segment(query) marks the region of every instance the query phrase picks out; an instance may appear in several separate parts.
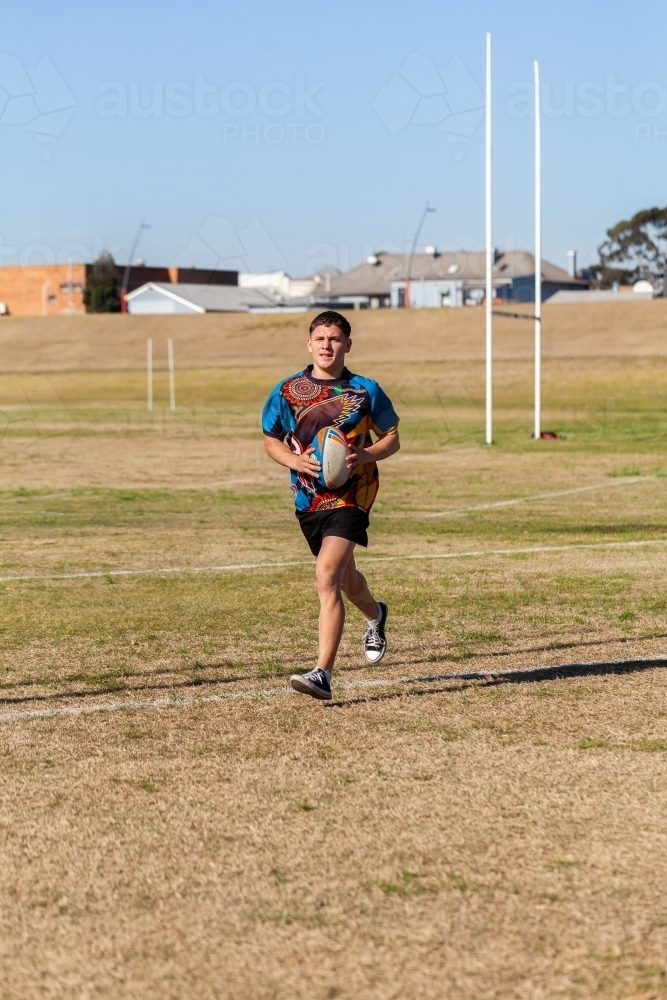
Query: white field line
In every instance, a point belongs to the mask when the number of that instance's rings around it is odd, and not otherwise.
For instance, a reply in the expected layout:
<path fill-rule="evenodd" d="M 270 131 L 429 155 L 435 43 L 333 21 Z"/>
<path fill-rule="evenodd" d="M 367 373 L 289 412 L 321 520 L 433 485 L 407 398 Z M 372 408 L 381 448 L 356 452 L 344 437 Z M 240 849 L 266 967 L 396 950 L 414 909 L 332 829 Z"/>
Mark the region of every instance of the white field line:
<path fill-rule="evenodd" d="M 143 710 L 170 707 L 177 707 L 240 700 L 249 700 L 274 697 L 292 697 L 296 693 L 286 685 L 280 688 L 259 689 L 201 696 L 177 696 L 171 695 L 159 698 L 142 700 L 125 700 L 89 705 L 65 706 L 61 708 L 11 711 L 0 713 L 0 723 L 28 719 L 35 719 L 65 716 L 78 716 L 106 712 Z M 333 682 L 333 689 L 353 690 L 397 687 L 459 681 L 469 682 L 500 679 L 504 676 L 519 676 L 523 673 L 530 675 L 540 670 L 549 670 L 617 666 L 621 667 L 632 661 L 619 660 L 615 661 L 594 661 L 553 665 L 542 665 L 521 670 L 512 669 L 492 671 L 475 671 L 463 673 L 440 673 L 416 676 L 387 677 L 368 680 Z M 642 662 L 665 663 L 665 656 L 641 657 Z"/>
<path fill-rule="evenodd" d="M 112 576 L 124 577 L 129 576 L 148 576 L 168 574 L 181 574 L 211 572 L 230 572 L 259 569 L 281 568 L 314 564 L 314 560 L 253 563 L 242 563 L 213 566 L 191 567 L 169 567 L 153 569 L 115 569 L 99 571 L 86 571 L 70 573 L 47 575 L 26 575 L 0 576 L 0 583 L 9 582 L 62 580 L 93 578 L 102 578 Z"/>
<path fill-rule="evenodd" d="M 431 561 L 504 556 L 525 555 L 583 550 L 623 549 L 667 544 L 667 538 L 617 542 L 585 543 L 555 546 L 542 546 L 506 549 L 474 550 L 461 552 L 408 554 L 391 556 L 363 556 L 358 560 L 361 565 L 406 561 Z M 302 560 L 232 564 L 197 567 L 170 567 L 154 569 L 123 569 L 47 575 L 22 575 L 0 576 L 0 583 L 32 581 L 51 581 L 77 579 L 102 578 L 112 576 L 124 577 L 137 576 L 156 576 L 168 574 L 218 573 L 287 568 L 298 566 L 314 566 L 314 559 Z"/>
<path fill-rule="evenodd" d="M 430 519 L 483 510 L 501 508 L 537 501 L 594 491 L 613 488 L 658 479 L 656 475 L 647 475 L 620 479 L 614 482 L 608 482 L 564 490 L 510 499 L 436 512 L 407 515 L 418 519 Z"/>

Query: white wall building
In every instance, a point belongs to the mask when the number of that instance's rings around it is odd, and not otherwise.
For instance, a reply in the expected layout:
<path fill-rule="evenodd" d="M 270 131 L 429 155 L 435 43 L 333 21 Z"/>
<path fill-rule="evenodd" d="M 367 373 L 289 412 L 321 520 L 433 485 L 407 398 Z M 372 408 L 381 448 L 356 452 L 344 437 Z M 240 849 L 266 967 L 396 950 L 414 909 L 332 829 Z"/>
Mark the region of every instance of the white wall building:
<path fill-rule="evenodd" d="M 239 287 L 258 290 L 282 300 L 299 299 L 306 299 L 313 295 L 317 285 L 316 276 L 301 278 L 293 278 L 284 271 L 275 271 L 275 272 L 239 274 L 238 281 Z"/>
<path fill-rule="evenodd" d="M 422 278 L 417 280 L 411 279 L 410 284 L 410 308 L 416 308 L 461 307 L 464 302 L 463 281 L 429 280 Z M 405 306 L 405 297 L 406 281 L 393 281 L 390 286 L 391 308 L 398 308 Z"/>

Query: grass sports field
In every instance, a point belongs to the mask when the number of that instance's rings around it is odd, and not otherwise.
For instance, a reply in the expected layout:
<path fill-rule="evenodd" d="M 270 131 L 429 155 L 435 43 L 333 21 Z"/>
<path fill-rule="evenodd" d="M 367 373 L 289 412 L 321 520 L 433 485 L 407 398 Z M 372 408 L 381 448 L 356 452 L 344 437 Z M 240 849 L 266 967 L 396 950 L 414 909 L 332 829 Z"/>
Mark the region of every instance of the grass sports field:
<path fill-rule="evenodd" d="M 358 558 L 376 593 L 390 604 L 389 654 L 375 672 L 364 665 L 359 616 L 350 614 L 330 706 L 288 692 L 285 675 L 313 665 L 317 610 L 310 557 L 292 514 L 286 473 L 263 457 L 257 418 L 274 382 L 303 366 L 305 316 L 0 320 L 0 998 L 68 998 L 290 1000 L 667 998 L 667 328 L 664 302 L 582 307 L 545 306 L 544 426 L 563 435 L 558 441 L 531 442 L 532 324 L 506 319 L 496 321 L 496 446 L 483 447 L 483 316 L 481 310 L 356 315 L 351 367 L 382 382 L 401 414 L 403 450 L 383 465 L 369 551 Z M 175 338 L 177 413 L 169 413 L 166 372 L 155 373 L 155 412 L 145 411 L 145 336 L 153 336 L 156 363 L 166 369 L 166 337 Z"/>

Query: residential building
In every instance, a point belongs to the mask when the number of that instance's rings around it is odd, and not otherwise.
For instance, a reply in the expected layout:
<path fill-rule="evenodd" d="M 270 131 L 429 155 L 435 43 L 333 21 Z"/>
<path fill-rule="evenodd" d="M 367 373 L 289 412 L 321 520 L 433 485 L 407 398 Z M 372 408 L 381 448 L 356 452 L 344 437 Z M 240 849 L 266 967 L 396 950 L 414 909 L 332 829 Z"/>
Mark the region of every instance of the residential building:
<path fill-rule="evenodd" d="M 283 270 L 274 272 L 260 273 L 239 273 L 238 281 L 239 287 L 255 289 L 274 296 L 277 301 L 285 301 L 297 299 L 308 299 L 317 291 L 319 274 L 304 278 L 293 278 Z"/>
<path fill-rule="evenodd" d="M 423 278 L 410 281 L 410 308 L 425 308 L 458 307 L 464 305 L 464 286 L 462 281 L 427 280 Z M 406 289 L 407 281 L 393 281 L 390 286 L 390 303 L 393 308 L 405 307 Z"/>
<path fill-rule="evenodd" d="M 318 289 L 316 305 L 328 305 L 333 308 L 364 308 L 399 307 L 405 305 L 406 290 L 409 283 L 409 301 L 412 308 L 454 306 L 481 303 L 485 294 L 485 252 L 439 252 L 434 248 L 429 248 L 430 252 L 415 253 L 411 261 L 409 255 L 379 252 L 368 257 L 364 264 L 330 278 L 328 296 Z M 493 274 L 494 296 L 510 303 L 534 300 L 535 276 L 535 260 L 533 255 L 524 251 L 495 251 Z M 568 272 L 547 261 L 542 262 L 542 296 L 544 301 L 560 290 L 575 291 L 590 288 L 590 281 L 570 276 Z"/>

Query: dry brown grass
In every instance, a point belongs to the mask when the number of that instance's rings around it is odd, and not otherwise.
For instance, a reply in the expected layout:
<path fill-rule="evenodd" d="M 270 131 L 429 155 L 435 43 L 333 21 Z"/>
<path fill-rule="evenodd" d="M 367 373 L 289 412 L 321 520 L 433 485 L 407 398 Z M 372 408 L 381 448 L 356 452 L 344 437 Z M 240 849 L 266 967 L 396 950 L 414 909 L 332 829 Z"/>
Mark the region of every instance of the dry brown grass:
<path fill-rule="evenodd" d="M 144 369 L 147 337 L 153 337 L 156 364 L 162 357 L 166 368 L 166 337 L 174 337 L 177 366 L 186 368 L 299 363 L 303 356 L 304 331 L 311 317 L 301 314 L 259 316 L 213 314 L 191 317 L 165 317 L 155 316 L 5 317 L 0 323 L 0 372 Z M 355 336 L 355 364 L 445 362 L 482 359 L 484 348 L 484 310 L 471 309 L 413 312 L 407 317 L 403 310 L 365 311 L 350 314 Z M 667 317 L 663 300 L 586 305 L 544 305 L 544 357 L 663 356 Z M 532 327 L 529 322 L 497 317 L 495 350 L 499 358 L 523 358 L 532 356 Z M 531 307 L 518 307 L 529 314 Z"/>
<path fill-rule="evenodd" d="M 480 447 L 481 312 L 410 315 L 393 314 L 356 314 L 355 366 L 379 377 L 400 403 L 406 448 L 385 470 L 364 569 L 391 606 L 390 653 L 378 671 L 368 670 L 359 656 L 359 620 L 351 615 L 341 653 L 335 703 L 327 708 L 286 692 L 285 673 L 311 664 L 317 608 L 308 566 L 227 573 L 0 582 L 0 997 L 4 1000 L 111 998 L 231 1000 L 535 1000 L 660 1000 L 667 995 L 667 710 L 664 395 L 666 357 L 662 303 L 547 308 L 546 399 L 567 441 L 530 445 L 530 324 L 499 325 L 498 448 Z M 6 320 L 0 326 L 1 410 L 0 576 L 309 559 L 295 527 L 284 476 L 263 459 L 255 421 L 266 388 L 302 362 L 303 317 L 91 318 L 66 320 Z M 181 409 L 174 420 L 164 411 L 164 384 L 157 383 L 158 417 L 149 422 L 142 407 L 145 335 L 176 337 Z M 463 511 L 489 502 L 588 487 L 602 488 L 499 508 Z M 430 559 L 472 551 L 489 552 L 485 558 Z M 374 558 L 424 556 L 383 564 Z"/>
<path fill-rule="evenodd" d="M 404 693 L 385 691 L 327 711 L 294 699 L 177 707 L 4 726 L 3 739 L 3 862 L 1 871 L 3 996 L 48 996 L 308 998 L 408 997 L 664 997 L 667 914 L 662 886 L 667 877 L 665 683 L 660 670 L 627 675 L 478 688 L 447 682 Z"/>

